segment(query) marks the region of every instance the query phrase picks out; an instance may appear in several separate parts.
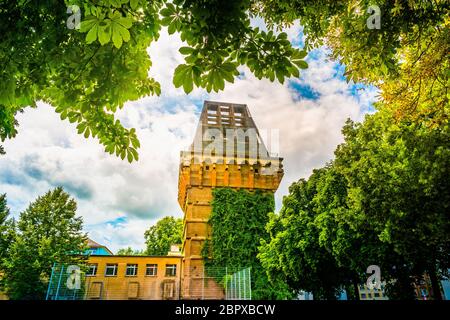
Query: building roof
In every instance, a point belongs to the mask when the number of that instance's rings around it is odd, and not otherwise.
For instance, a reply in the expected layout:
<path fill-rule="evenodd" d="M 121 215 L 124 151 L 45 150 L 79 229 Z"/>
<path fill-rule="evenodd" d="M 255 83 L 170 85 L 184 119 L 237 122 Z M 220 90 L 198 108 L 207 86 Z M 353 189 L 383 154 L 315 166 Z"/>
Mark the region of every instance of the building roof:
<path fill-rule="evenodd" d="M 184 257 L 181 255 L 135 255 L 94 255 L 89 257 L 94 258 L 99 258 L 97 257 L 104 258 L 112 258 L 110 259 L 117 258 L 136 258 L 140 259 L 147 258 L 164 258 L 175 259 L 173 258 L 180 259 Z"/>
<path fill-rule="evenodd" d="M 270 166 L 276 171 L 282 168 L 281 159 L 277 154 L 269 152 L 251 115 L 247 105 L 224 102 L 208 101 L 204 101 L 204 105 L 200 117 L 197 129 L 194 137 L 194 141 L 187 151 L 181 151 L 181 162 L 187 165 L 193 160 L 198 163 L 206 162 L 213 163 L 234 163 L 234 161 L 241 163 L 248 163 L 252 164 L 259 163 L 265 166 Z M 272 150 L 274 142 L 271 137 Z"/>
<path fill-rule="evenodd" d="M 88 239 L 87 246 L 90 248 L 102 248 L 104 249 L 112 255 L 113 255 L 113 252 L 111 251 L 105 246 L 98 243 L 89 238 Z"/>

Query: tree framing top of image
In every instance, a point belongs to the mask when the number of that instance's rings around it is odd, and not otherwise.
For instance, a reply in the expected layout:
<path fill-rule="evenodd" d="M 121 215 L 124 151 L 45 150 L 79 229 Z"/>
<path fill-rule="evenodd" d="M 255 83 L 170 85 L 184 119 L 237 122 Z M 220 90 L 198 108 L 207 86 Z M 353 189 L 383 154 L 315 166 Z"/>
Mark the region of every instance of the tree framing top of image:
<path fill-rule="evenodd" d="M 333 50 L 331 56 L 347 66 L 347 80 L 360 81 L 380 86 L 382 98 L 401 116 L 412 116 L 412 120 L 433 118 L 438 124 L 448 120 L 447 93 L 449 32 L 448 4 L 444 1 L 377 1 L 380 15 L 380 27 L 373 29 L 367 27 L 367 21 L 371 16 L 372 0 L 337 1 L 211 0 L 42 0 L 3 1 L 0 5 L 0 31 L 2 35 L 0 46 L 0 139 L 13 138 L 17 132 L 17 113 L 41 100 L 52 105 L 61 118 L 77 124 L 78 133 L 87 137 L 96 137 L 108 153 L 116 155 L 131 162 L 138 159 L 139 141 L 134 128 L 126 129 L 115 116 L 116 111 L 124 106 L 124 102 L 136 100 L 147 95 L 160 95 L 161 85 L 147 74 L 152 63 L 147 51 L 151 43 L 157 40 L 164 25 L 170 34 L 177 33 L 186 44 L 179 50 L 186 60 L 174 70 L 173 84 L 188 93 L 196 87 L 217 91 L 224 89 L 225 82 L 232 82 L 239 73 L 237 68 L 245 64 L 258 79 L 266 78 L 283 83 L 286 78 L 299 76 L 299 70 L 308 66 L 304 59 L 308 50 L 326 44 Z M 298 19 L 304 28 L 306 50 L 294 48 L 284 32 L 275 33 Z M 250 25 L 250 18 L 261 16 L 268 25 L 268 33 Z"/>
<path fill-rule="evenodd" d="M 286 77 L 299 76 L 299 68 L 306 68 L 307 64 L 302 59 L 307 53 L 292 47 L 285 33 L 264 32 L 250 26 L 250 17 L 246 12 L 251 6 L 251 1 L 207 1 L 85 0 L 49 1 L 7 1 L 0 4 L 0 31 L 2 35 L 0 46 L 0 135 L 2 139 L 14 137 L 17 131 L 16 113 L 40 100 L 52 105 L 61 118 L 77 124 L 78 133 L 87 137 L 96 137 L 107 151 L 131 162 L 138 159 L 137 149 L 141 146 L 134 129 L 126 129 L 114 115 L 118 108 L 122 108 L 126 101 L 135 100 L 147 95 L 159 95 L 161 91 L 159 83 L 148 76 L 151 60 L 146 50 L 152 42 L 158 39 L 162 26 L 167 26 L 169 34 L 179 33 L 187 45 L 179 50 L 185 56 L 185 63 L 178 66 L 175 71 L 173 80 L 175 87 L 182 87 L 186 93 L 192 91 L 194 86 L 205 88 L 208 92 L 222 90 L 226 82 L 233 82 L 239 65 L 247 65 L 258 78 L 264 77 L 283 82 Z"/>

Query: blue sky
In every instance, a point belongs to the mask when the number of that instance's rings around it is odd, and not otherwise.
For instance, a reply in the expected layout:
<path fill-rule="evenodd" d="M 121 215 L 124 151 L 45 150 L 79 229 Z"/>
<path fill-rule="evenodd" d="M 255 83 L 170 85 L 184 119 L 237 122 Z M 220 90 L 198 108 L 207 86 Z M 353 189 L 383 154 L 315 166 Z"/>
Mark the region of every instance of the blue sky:
<path fill-rule="evenodd" d="M 159 97 L 148 97 L 129 103 L 117 114 L 126 127 L 135 127 L 141 142 L 140 162 L 131 164 L 104 153 L 102 147 L 92 138 L 86 139 L 76 134 L 75 126 L 67 122 L 62 122 L 51 106 L 38 102 L 38 109 L 29 109 L 18 117 L 20 124 L 18 137 L 4 143 L 8 155 L 0 157 L 0 193 L 7 193 L 9 205 L 13 216 L 17 217 L 31 201 L 51 188 L 61 185 L 78 201 L 78 215 L 83 217 L 86 231 L 93 240 L 106 245 L 114 251 L 120 248 L 130 246 L 138 250 L 144 246 L 144 231 L 162 217 L 167 215 L 182 216 L 177 200 L 178 168 L 179 152 L 187 147 L 192 141 L 198 118 L 204 100 L 215 100 L 247 104 L 260 130 L 278 130 L 280 138 L 280 153 L 284 160 L 285 175 L 276 196 L 277 210 L 281 205 L 281 201 L 291 183 L 309 176 L 314 168 L 320 167 L 333 158 L 334 149 L 342 141 L 341 128 L 348 117 L 360 122 L 366 113 L 372 112 L 377 93 L 376 88 L 346 82 L 344 75 L 345 67 L 329 59 L 325 48 L 316 49 L 308 55 L 309 69 L 302 71 L 299 79 L 291 79 L 283 84 L 257 79 L 244 67 L 240 69 L 241 74 L 233 84 L 228 84 L 223 92 L 210 94 L 198 88 L 189 95 L 173 87 L 171 79 L 174 69 L 183 60 L 177 49 L 183 45 L 178 36 L 169 36 L 163 31 L 159 40 L 148 49 L 154 63 L 149 74 L 161 82 L 163 94 Z M 300 25 L 294 24 L 287 32 L 291 42 L 300 47 L 304 41 Z M 263 27 L 258 19 L 254 24 Z"/>

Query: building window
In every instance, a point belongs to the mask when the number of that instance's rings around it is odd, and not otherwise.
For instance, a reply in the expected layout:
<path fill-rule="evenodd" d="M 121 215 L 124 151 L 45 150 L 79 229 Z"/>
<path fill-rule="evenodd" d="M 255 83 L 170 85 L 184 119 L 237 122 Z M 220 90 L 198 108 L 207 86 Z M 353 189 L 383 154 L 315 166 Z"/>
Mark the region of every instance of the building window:
<path fill-rule="evenodd" d="M 135 276 L 137 275 L 138 265 L 136 264 L 127 264 L 126 271 L 126 276 Z"/>
<path fill-rule="evenodd" d="M 90 264 L 89 266 L 88 264 L 88 269 L 86 273 L 86 276 L 95 276 L 97 272 L 97 270 L 98 264 Z"/>
<path fill-rule="evenodd" d="M 172 277 L 176 276 L 176 267 L 178 267 L 174 264 L 167 264 L 166 267 L 166 276 L 168 277 Z"/>
<path fill-rule="evenodd" d="M 105 276 L 117 276 L 117 272 L 118 266 L 117 264 L 107 264 L 106 267 L 105 272 Z"/>
<path fill-rule="evenodd" d="M 147 264 L 146 267 L 146 276 L 156 276 L 157 274 L 157 264 Z"/>

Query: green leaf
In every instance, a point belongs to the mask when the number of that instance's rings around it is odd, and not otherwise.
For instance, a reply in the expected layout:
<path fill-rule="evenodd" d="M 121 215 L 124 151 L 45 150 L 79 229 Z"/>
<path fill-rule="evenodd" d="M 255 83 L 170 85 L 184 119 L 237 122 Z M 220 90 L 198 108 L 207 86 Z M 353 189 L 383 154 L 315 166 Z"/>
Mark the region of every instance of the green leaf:
<path fill-rule="evenodd" d="M 294 62 L 299 68 L 303 69 L 307 69 L 308 67 L 308 66 L 307 62 L 303 61 L 304 60 L 301 60 Z"/>
<path fill-rule="evenodd" d="M 193 89 L 193 66 L 191 65 L 185 65 L 183 64 L 178 66 L 175 70 L 174 74 L 173 81 L 174 86 L 178 88 L 178 87 L 183 86 L 183 88 L 186 94 L 191 92 Z"/>
<path fill-rule="evenodd" d="M 140 143 L 138 139 L 136 138 L 132 138 L 131 140 L 132 144 L 135 149 L 140 148 Z"/>
<path fill-rule="evenodd" d="M 80 27 L 79 31 L 83 33 L 87 32 L 88 31 L 98 22 L 96 18 L 92 18 L 94 19 L 89 19 L 85 20 L 80 23 Z"/>
<path fill-rule="evenodd" d="M 97 39 L 98 27 L 98 26 L 96 23 L 90 30 L 87 34 L 85 39 L 88 44 L 89 44 L 93 42 Z"/>
<path fill-rule="evenodd" d="M 117 22 L 127 29 L 131 28 L 133 20 L 129 17 L 122 17 L 118 19 Z"/>
<path fill-rule="evenodd" d="M 120 48 L 122 46 L 123 40 L 121 32 L 120 26 L 116 24 L 114 24 L 113 27 L 112 38 L 114 45 L 116 48 Z"/>
<path fill-rule="evenodd" d="M 127 29 L 123 28 L 119 28 L 120 35 L 121 35 L 124 42 L 128 42 L 130 39 L 130 33 Z"/>
<path fill-rule="evenodd" d="M 194 50 L 193 48 L 189 47 L 184 46 L 186 47 L 181 47 L 179 50 L 180 53 L 184 55 L 188 55 L 192 53 Z"/>
<path fill-rule="evenodd" d="M 174 34 L 176 31 L 176 24 L 172 22 L 168 27 L 168 31 L 169 35 Z"/>
<path fill-rule="evenodd" d="M 139 0 L 130 0 L 130 5 L 133 10 L 136 10 L 137 9 L 139 4 Z"/>
<path fill-rule="evenodd" d="M 139 156 L 137 151 L 133 148 L 130 148 L 129 150 L 133 156 L 136 161 L 140 160 L 139 159 Z"/>
<path fill-rule="evenodd" d="M 186 94 L 190 93 L 193 89 L 193 81 L 192 76 L 188 77 L 187 75 L 184 79 L 183 84 L 183 88 Z M 192 74 L 192 72 L 189 73 Z"/>
<path fill-rule="evenodd" d="M 111 29 L 111 24 L 110 22 L 106 24 L 108 25 L 99 28 L 98 37 L 99 41 L 101 45 L 104 45 L 110 41 L 111 37 L 112 30 Z"/>

